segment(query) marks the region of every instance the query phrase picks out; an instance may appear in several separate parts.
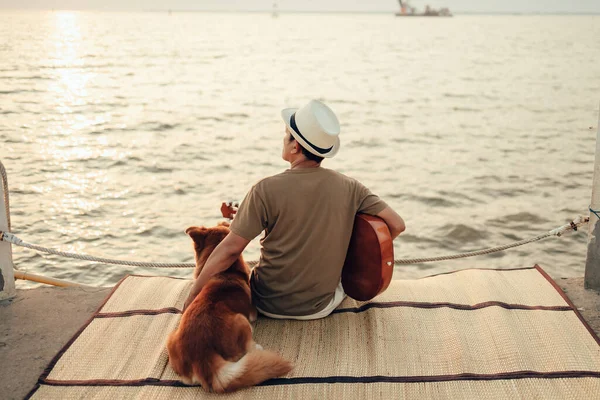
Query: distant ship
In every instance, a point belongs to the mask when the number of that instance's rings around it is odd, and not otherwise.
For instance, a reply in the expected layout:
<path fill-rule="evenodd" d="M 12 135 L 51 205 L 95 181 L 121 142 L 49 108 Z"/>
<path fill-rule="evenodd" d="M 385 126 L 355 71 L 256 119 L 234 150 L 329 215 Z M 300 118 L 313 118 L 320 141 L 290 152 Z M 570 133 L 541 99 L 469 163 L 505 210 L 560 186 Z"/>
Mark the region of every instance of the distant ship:
<path fill-rule="evenodd" d="M 451 11 L 447 8 L 442 8 L 438 10 L 434 9 L 427 5 L 424 12 L 422 13 L 417 12 L 415 7 L 413 7 L 406 1 L 398 0 L 400 5 L 400 11 L 394 15 L 401 17 L 421 16 L 426 17 L 452 17 Z"/>

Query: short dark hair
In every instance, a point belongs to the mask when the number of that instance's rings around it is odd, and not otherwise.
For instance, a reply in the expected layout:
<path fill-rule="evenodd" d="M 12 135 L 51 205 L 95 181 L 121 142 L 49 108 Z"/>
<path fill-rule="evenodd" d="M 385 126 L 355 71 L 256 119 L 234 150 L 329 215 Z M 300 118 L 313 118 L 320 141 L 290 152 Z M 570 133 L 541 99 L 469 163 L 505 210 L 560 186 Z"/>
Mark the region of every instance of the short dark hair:
<path fill-rule="evenodd" d="M 298 144 L 302 150 L 302 154 L 308 159 L 314 161 L 318 163 L 322 162 L 324 158 L 316 155 L 312 153 L 307 150 L 298 142 Z M 296 140 L 293 135 L 290 134 L 290 143 L 292 140 Z"/>
<path fill-rule="evenodd" d="M 302 146 L 299 144 L 302 149 L 302 152 L 305 157 L 310 160 L 312 160 L 318 163 L 322 162 L 324 158 L 316 155 L 312 153 L 307 150 Z"/>

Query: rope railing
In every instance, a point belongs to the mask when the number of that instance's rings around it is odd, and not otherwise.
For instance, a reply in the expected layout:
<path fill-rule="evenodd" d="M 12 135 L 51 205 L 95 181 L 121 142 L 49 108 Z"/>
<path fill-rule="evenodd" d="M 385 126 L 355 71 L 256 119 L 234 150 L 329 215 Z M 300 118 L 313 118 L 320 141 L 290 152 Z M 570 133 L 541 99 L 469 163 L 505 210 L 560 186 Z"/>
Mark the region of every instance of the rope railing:
<path fill-rule="evenodd" d="M 459 254 L 446 256 L 428 258 L 414 259 L 395 260 L 393 264 L 415 264 L 428 262 L 432 262 L 457 259 L 489 254 L 502 251 L 544 239 L 550 237 L 555 236 L 559 237 L 568 231 L 575 230 L 579 227 L 589 222 L 589 217 L 578 216 L 576 219 L 569 223 L 543 234 L 532 238 L 519 241 L 509 244 L 487 249 Z"/>
<path fill-rule="evenodd" d="M 394 264 L 401 265 L 451 260 L 489 254 L 520 246 L 554 236 L 560 236 L 569 231 L 576 230 L 589 221 L 588 217 L 579 216 L 568 224 L 563 225 L 557 228 L 532 238 L 519 241 L 508 244 L 487 249 L 452 255 L 428 258 L 406 259 L 398 259 L 394 260 Z M 158 268 L 192 268 L 196 265 L 192 263 L 164 263 L 142 262 L 112 259 L 59 251 L 25 242 L 10 232 L 4 232 L 0 231 L 0 241 L 8 242 L 18 246 L 27 248 L 49 254 L 106 264 L 124 265 L 128 266 Z M 251 266 L 258 265 L 258 260 L 246 262 Z"/>

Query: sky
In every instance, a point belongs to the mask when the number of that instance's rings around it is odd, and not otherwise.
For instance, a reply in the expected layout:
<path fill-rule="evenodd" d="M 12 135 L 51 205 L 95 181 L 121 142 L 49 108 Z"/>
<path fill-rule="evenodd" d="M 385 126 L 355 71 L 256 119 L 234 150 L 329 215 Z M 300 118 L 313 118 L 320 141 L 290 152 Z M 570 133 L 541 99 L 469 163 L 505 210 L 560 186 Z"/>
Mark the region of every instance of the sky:
<path fill-rule="evenodd" d="M 246 11 L 270 10 L 273 6 L 274 1 L 278 3 L 279 11 L 331 11 L 354 12 L 390 12 L 395 11 L 399 8 L 397 0 L 247 0 L 0 0 L 0 8 L 23 9 L 62 9 L 77 10 L 86 9 L 109 10 L 209 10 Z M 454 12 L 511 13 L 565 13 L 600 13 L 600 0 L 414 0 L 410 3 L 419 10 L 424 8 L 428 4 L 434 7 L 448 7 Z"/>

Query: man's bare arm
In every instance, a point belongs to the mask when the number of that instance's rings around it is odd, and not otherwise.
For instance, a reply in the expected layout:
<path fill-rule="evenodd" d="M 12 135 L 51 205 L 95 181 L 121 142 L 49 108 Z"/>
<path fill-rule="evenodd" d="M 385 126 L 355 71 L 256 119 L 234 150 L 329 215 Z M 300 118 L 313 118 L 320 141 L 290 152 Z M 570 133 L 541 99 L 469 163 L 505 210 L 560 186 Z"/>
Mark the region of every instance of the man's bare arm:
<path fill-rule="evenodd" d="M 237 260 L 250 241 L 232 232 L 231 231 L 215 249 L 206 262 L 201 272 L 191 288 L 190 293 L 184 305 L 183 312 L 200 292 L 206 283 L 215 275 L 226 270 Z"/>
<path fill-rule="evenodd" d="M 406 229 L 404 221 L 395 211 L 388 206 L 383 210 L 376 215 L 381 218 L 385 221 L 389 228 L 393 240 L 395 238 Z"/>

